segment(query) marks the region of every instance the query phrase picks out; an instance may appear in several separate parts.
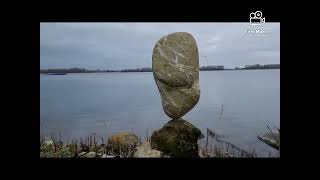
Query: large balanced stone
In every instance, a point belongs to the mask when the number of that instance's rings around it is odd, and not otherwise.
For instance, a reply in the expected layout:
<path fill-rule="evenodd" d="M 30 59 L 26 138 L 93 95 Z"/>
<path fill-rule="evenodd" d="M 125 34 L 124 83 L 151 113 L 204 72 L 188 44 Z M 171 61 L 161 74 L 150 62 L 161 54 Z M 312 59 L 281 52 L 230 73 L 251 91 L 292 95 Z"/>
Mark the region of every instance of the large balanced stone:
<path fill-rule="evenodd" d="M 153 50 L 152 63 L 153 74 L 161 96 L 162 104 L 164 110 L 167 115 L 172 118 L 178 118 L 184 115 L 196 105 L 200 97 L 199 80 L 199 58 L 197 45 L 195 40 L 191 34 L 184 32 L 178 32 L 162 37 L 156 44 Z"/>
<path fill-rule="evenodd" d="M 151 137 L 151 148 L 158 150 L 171 157 L 199 157 L 198 145 L 197 140 L 202 136 L 201 131 L 190 123 L 180 118 L 174 119 L 165 124 L 159 131 L 154 131 Z"/>

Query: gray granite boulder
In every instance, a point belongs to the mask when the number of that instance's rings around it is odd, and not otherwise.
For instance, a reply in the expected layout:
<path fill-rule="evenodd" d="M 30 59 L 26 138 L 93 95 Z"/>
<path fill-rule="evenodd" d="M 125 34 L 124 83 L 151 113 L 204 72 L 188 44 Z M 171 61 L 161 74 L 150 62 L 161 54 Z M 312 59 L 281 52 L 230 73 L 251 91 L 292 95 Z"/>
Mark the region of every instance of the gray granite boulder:
<path fill-rule="evenodd" d="M 154 77 L 161 96 L 162 104 L 164 110 L 167 115 L 172 118 L 178 118 L 183 116 L 195 106 L 200 98 L 199 77 L 199 57 L 197 45 L 195 40 L 191 34 L 184 32 L 176 32 L 163 37 L 157 42 L 153 50 L 152 61 L 152 68 Z"/>

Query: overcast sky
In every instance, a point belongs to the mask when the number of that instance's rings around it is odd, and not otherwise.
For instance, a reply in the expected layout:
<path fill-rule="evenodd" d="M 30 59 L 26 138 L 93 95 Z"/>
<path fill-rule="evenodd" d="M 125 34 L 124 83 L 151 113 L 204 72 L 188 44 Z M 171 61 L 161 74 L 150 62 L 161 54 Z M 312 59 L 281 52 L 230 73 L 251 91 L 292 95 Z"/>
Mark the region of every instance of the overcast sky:
<path fill-rule="evenodd" d="M 249 64 L 280 64 L 280 23 L 265 23 L 261 28 L 270 30 L 270 34 L 248 34 L 247 29 L 252 28 L 249 23 L 40 23 L 40 69 L 57 68 L 66 68 L 77 67 L 89 69 L 116 69 L 146 67 L 151 67 L 153 49 L 156 43 L 161 37 L 174 32 L 188 32 L 192 34 L 196 40 L 199 51 L 200 66 L 207 65 L 223 65 L 227 68 L 242 67 Z"/>

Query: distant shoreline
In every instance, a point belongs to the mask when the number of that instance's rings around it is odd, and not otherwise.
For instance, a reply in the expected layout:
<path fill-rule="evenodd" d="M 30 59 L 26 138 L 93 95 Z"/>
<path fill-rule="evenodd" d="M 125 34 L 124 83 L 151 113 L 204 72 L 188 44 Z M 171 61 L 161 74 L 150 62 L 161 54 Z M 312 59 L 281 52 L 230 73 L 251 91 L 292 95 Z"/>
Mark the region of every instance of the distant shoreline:
<path fill-rule="evenodd" d="M 131 70 L 133 71 L 88 71 L 78 72 L 58 71 L 42 72 L 40 72 L 40 74 L 51 75 L 55 75 L 53 74 L 58 73 L 73 74 L 78 73 L 76 74 L 82 73 L 80 74 L 93 73 L 123 73 L 140 72 L 138 73 L 145 72 L 153 72 L 151 71 L 138 71 Z M 247 69 L 243 68 L 245 69 L 223 69 L 207 70 L 198 70 L 203 72 L 208 71 L 236 71 L 253 70 L 270 70 L 279 69 L 280 71 L 280 68 L 261 68 L 251 69 Z"/>

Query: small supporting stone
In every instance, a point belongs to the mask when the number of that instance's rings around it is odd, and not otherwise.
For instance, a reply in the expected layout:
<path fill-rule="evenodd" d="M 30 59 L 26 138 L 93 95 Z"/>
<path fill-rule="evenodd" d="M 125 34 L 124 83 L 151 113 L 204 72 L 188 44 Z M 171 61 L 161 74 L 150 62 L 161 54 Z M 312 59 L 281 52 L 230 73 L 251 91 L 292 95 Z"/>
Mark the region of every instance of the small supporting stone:
<path fill-rule="evenodd" d="M 158 150 L 171 157 L 199 157 L 198 145 L 197 141 L 202 135 L 200 130 L 190 123 L 180 118 L 176 118 L 178 119 L 173 119 L 166 124 L 158 131 L 154 131 L 151 137 L 151 145 L 152 149 Z"/>

